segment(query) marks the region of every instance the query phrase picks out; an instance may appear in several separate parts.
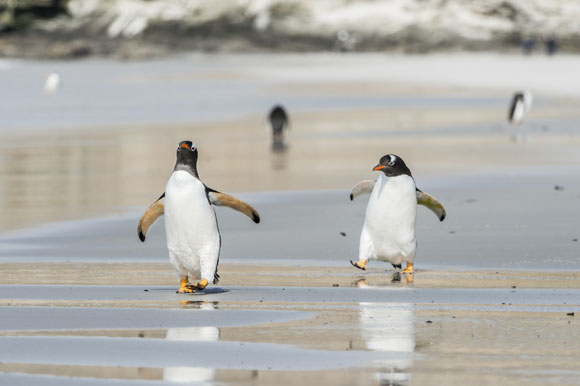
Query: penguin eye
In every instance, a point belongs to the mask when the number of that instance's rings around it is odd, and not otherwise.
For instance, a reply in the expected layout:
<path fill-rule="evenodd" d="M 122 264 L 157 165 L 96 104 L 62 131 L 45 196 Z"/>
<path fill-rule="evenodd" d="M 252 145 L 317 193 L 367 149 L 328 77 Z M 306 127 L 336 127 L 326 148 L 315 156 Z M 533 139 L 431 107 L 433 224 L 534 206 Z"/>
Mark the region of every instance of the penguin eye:
<path fill-rule="evenodd" d="M 388 161 L 388 166 L 394 166 L 394 161 L 390 161 L 389 163 Z"/>

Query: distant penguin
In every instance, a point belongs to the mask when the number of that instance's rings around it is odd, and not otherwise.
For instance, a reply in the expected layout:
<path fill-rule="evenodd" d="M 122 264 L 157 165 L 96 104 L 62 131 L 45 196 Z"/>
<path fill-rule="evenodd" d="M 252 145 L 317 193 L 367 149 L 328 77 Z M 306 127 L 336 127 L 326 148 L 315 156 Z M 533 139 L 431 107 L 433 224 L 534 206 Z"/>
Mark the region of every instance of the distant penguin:
<path fill-rule="evenodd" d="M 508 114 L 508 121 L 513 124 L 520 125 L 522 122 L 526 113 L 532 108 L 533 98 L 531 92 L 527 91 L 518 91 L 513 95 L 510 106 Z"/>
<path fill-rule="evenodd" d="M 365 270 L 368 260 L 379 260 L 389 262 L 396 268 L 402 268 L 402 263 L 406 261 L 406 267 L 403 272 L 412 274 L 416 249 L 415 226 L 417 204 L 425 205 L 436 214 L 441 222 L 446 218 L 446 211 L 438 200 L 416 188 L 411 172 L 401 157 L 390 153 L 381 158 L 379 164 L 372 169 L 381 173 L 377 181 L 363 181 L 354 186 L 351 192 L 351 200 L 361 194 L 371 192 L 360 238 L 358 262 L 350 261 L 353 266 Z"/>
<path fill-rule="evenodd" d="M 289 124 L 289 118 L 287 113 L 284 108 L 280 105 L 275 105 L 271 110 L 268 116 L 269 121 L 272 134 L 272 150 L 282 150 L 285 148 L 284 139 L 284 131 L 288 128 Z"/>
<path fill-rule="evenodd" d="M 207 187 L 199 178 L 197 168 L 198 150 L 191 141 L 181 141 L 177 150 L 177 159 L 173 173 L 167 183 L 165 192 L 145 212 L 138 223 L 138 237 L 144 242 L 149 229 L 159 216 L 165 214 L 165 222 L 168 250 L 171 263 L 179 274 L 180 278 L 180 286 L 177 293 L 191 293 L 205 288 L 210 282 L 217 283 L 220 278 L 217 271 L 221 244 L 221 238 L 215 212 L 212 205 L 227 206 L 243 213 L 249 217 L 256 223 L 260 222 L 259 214 L 253 207 L 241 200 Z M 190 276 L 199 281 L 195 284 L 188 283 Z"/>
<path fill-rule="evenodd" d="M 44 94 L 48 95 L 52 95 L 57 93 L 59 91 L 61 83 L 61 78 L 60 74 L 56 72 L 51 72 L 47 77 L 45 81 L 43 90 Z"/>

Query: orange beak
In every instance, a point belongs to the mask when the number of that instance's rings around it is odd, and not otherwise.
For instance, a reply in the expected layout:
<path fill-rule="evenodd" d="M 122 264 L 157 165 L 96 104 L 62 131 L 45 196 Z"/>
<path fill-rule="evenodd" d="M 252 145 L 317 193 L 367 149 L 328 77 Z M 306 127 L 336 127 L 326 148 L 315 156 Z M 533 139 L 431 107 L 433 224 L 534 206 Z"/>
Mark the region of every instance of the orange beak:
<path fill-rule="evenodd" d="M 182 143 L 180 147 L 183 148 L 187 148 L 185 149 L 191 150 L 189 146 L 185 143 Z"/>
<path fill-rule="evenodd" d="M 386 167 L 382 165 L 378 165 L 374 167 L 373 170 L 374 171 L 379 171 L 385 168 Z"/>

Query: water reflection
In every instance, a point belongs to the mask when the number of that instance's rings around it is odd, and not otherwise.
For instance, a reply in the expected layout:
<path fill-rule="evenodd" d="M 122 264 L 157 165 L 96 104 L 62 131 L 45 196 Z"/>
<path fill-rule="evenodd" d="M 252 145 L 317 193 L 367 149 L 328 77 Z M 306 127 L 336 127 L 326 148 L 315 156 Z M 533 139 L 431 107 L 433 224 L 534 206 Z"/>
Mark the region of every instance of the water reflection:
<path fill-rule="evenodd" d="M 388 286 L 391 287 L 394 285 L 412 285 L 414 281 L 414 274 L 410 273 L 401 274 L 401 273 L 397 271 L 392 274 L 389 281 L 388 276 L 380 279 L 376 279 L 371 285 L 367 277 L 361 277 L 352 282 L 351 286 L 360 288 L 375 287 L 384 287 Z"/>
<path fill-rule="evenodd" d="M 211 368 L 193 367 L 167 367 L 163 369 L 163 380 L 182 383 L 190 383 L 195 382 L 198 384 L 211 384 L 215 378 L 216 370 Z M 165 339 L 175 341 L 202 342 L 211 342 L 218 341 L 220 336 L 220 328 L 209 326 L 203 327 L 171 328 L 167 330 Z M 187 308 L 192 308 L 204 310 L 213 310 L 217 308 L 217 302 L 189 301 L 181 301 L 179 306 Z M 192 344 L 190 352 L 186 354 L 193 357 L 196 353 L 195 345 Z"/>
<path fill-rule="evenodd" d="M 273 144 L 272 147 L 272 153 L 270 157 L 271 161 L 271 165 L 273 170 L 282 170 L 286 169 L 288 162 L 287 151 L 287 147 L 282 144 L 282 148 L 275 149 Z"/>
<path fill-rule="evenodd" d="M 213 310 L 218 309 L 218 303 L 220 302 L 215 301 L 211 302 L 201 301 L 195 301 L 181 300 L 180 303 L 180 308 L 194 309 L 209 310 Z"/>
<path fill-rule="evenodd" d="M 368 349 L 376 351 L 400 354 L 400 358 L 380 361 L 380 370 L 375 375 L 381 385 L 407 385 L 411 378 L 410 370 L 412 363 L 412 354 L 415 349 L 414 316 L 413 315 L 414 307 L 412 303 L 364 303 L 359 303 L 360 309 L 359 320 L 361 333 Z"/>

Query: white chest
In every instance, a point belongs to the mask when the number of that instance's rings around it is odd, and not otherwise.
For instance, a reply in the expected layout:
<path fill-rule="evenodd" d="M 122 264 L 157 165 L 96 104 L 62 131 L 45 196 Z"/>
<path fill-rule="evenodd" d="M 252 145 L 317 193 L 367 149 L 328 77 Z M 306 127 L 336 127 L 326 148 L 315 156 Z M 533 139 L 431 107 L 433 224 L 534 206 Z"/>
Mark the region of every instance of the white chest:
<path fill-rule="evenodd" d="M 518 101 L 515 106 L 513 114 L 513 119 L 514 123 L 521 123 L 524 117 L 525 111 L 525 106 L 523 102 L 524 101 Z"/>
<path fill-rule="evenodd" d="M 219 239 L 219 234 L 214 210 L 207 198 L 204 184 L 198 179 L 184 171 L 175 171 L 166 185 L 165 198 L 165 218 L 167 239 L 169 250 L 190 254 Z"/>
<path fill-rule="evenodd" d="M 365 225 L 372 231 L 383 234 L 387 233 L 393 236 L 400 235 L 405 235 L 405 238 L 410 237 L 414 237 L 414 232 L 416 216 L 416 190 L 414 181 L 410 176 L 404 175 L 388 178 L 382 174 L 376 183 L 368 203 L 365 219 Z"/>

